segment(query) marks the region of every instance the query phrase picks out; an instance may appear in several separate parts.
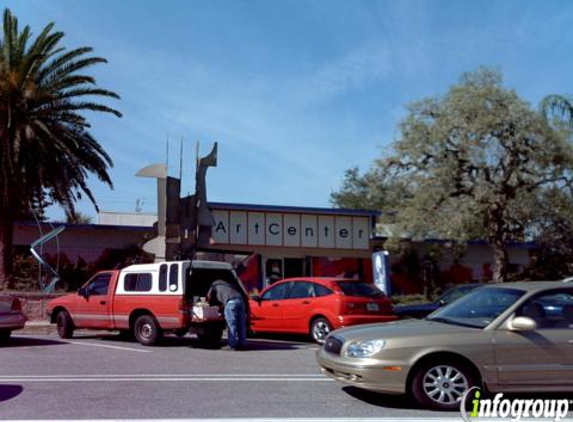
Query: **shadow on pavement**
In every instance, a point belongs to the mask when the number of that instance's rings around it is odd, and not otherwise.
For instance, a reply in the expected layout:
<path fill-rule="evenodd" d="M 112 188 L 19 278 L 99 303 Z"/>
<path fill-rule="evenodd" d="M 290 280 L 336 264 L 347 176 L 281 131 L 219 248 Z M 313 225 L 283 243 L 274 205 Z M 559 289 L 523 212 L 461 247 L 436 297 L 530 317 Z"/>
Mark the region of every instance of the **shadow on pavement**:
<path fill-rule="evenodd" d="M 19 385 L 6 385 L 0 384 L 0 402 L 7 401 L 21 394 L 23 390 L 23 387 Z"/>
<path fill-rule="evenodd" d="M 294 341 L 296 337 L 291 336 L 287 337 L 267 336 L 264 338 L 257 336 L 256 340 L 251 337 L 248 340 L 248 346 L 246 351 L 269 351 L 294 350 L 302 348 L 315 347 L 314 343 L 306 342 L 300 342 L 300 337 L 298 337 L 298 341 Z M 181 337 L 174 335 L 166 335 L 162 340 L 152 347 L 155 348 L 168 348 L 187 347 L 195 349 L 218 350 L 227 345 L 225 337 L 218 346 L 207 346 L 194 336 L 188 335 Z M 126 337 L 116 333 L 105 333 L 91 334 L 83 335 L 74 335 L 74 339 L 96 339 L 101 341 L 128 344 L 138 344 L 134 339 Z"/>
<path fill-rule="evenodd" d="M 248 345 L 246 351 L 271 351 L 294 350 L 302 348 L 300 346 L 307 346 L 302 344 L 298 343 L 279 341 L 266 341 L 263 339 L 256 339 L 258 340 L 248 339 Z"/>
<path fill-rule="evenodd" d="M 380 407 L 398 409 L 417 409 L 416 405 L 410 401 L 408 399 L 405 395 L 393 395 L 370 391 L 350 386 L 342 387 L 342 390 L 349 395 L 363 402 Z"/>
<path fill-rule="evenodd" d="M 28 337 L 23 337 L 13 336 L 9 338 L 9 339 L 2 343 L 0 343 L 0 349 L 4 348 L 21 347 L 44 346 L 61 345 L 65 345 L 66 342 L 56 340 L 40 338 Z"/>

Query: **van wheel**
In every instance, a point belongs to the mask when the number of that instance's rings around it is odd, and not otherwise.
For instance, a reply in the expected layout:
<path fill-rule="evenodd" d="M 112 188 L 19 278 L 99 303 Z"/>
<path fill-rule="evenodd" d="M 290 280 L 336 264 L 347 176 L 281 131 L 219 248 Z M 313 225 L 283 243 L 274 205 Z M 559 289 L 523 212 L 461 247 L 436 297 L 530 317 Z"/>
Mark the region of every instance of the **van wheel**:
<path fill-rule="evenodd" d="M 322 317 L 318 317 L 313 320 L 310 327 L 310 336 L 315 342 L 319 344 L 323 344 L 327 335 L 332 331 L 332 326 L 327 319 Z"/>
<path fill-rule="evenodd" d="M 468 390 L 477 385 L 477 381 L 470 371 L 466 367 L 463 363 L 454 360 L 447 363 L 434 361 L 423 364 L 417 371 L 412 381 L 411 392 L 414 400 L 424 407 L 439 410 L 456 410 L 460 408 L 461 401 Z"/>
<path fill-rule="evenodd" d="M 147 346 L 151 346 L 155 344 L 162 336 L 162 332 L 156 320 L 153 316 L 149 315 L 143 315 L 138 317 L 134 325 L 134 335 L 137 341 L 141 344 Z"/>
<path fill-rule="evenodd" d="M 59 312 L 56 318 L 57 330 L 59 337 L 64 339 L 71 338 L 73 335 L 74 329 L 74 325 L 72 319 L 67 311 L 64 310 Z"/>

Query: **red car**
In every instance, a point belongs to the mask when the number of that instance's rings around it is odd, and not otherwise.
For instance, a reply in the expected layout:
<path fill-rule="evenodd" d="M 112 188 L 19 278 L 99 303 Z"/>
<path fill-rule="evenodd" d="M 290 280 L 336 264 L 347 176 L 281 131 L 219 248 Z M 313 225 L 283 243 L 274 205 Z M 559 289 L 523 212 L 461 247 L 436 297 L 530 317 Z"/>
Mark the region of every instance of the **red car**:
<path fill-rule="evenodd" d="M 352 325 L 368 323 L 393 321 L 398 319 L 393 313 L 390 300 L 373 284 L 353 279 L 307 277 L 282 280 L 264 289 L 259 296 L 252 297 L 250 303 L 250 326 L 252 333 L 263 332 L 307 334 L 318 343 L 323 343 L 326 336 L 331 330 Z"/>

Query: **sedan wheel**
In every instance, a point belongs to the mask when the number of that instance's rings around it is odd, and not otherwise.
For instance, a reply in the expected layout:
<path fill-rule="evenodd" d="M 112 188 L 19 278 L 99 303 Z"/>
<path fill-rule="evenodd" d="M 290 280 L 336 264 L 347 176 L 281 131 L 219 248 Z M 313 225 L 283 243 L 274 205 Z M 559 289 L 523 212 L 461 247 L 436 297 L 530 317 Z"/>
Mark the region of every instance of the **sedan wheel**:
<path fill-rule="evenodd" d="M 314 341 L 320 344 L 324 343 L 327 336 L 332 330 L 332 326 L 325 318 L 319 317 L 312 321 L 310 332 L 311 337 Z"/>
<path fill-rule="evenodd" d="M 412 394 L 417 402 L 427 407 L 442 410 L 450 410 L 459 408 L 462 399 L 467 390 L 476 384 L 476 383 L 469 371 L 460 363 L 454 362 L 455 363 L 444 364 L 432 363 L 424 365 L 419 369 L 414 378 L 412 384 Z"/>

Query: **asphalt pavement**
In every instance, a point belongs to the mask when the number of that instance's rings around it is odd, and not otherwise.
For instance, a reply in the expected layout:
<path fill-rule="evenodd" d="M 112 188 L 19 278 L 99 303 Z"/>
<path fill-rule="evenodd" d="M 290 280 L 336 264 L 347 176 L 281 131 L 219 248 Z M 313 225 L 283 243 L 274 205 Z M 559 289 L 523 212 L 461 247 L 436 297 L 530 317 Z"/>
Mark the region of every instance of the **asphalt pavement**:
<path fill-rule="evenodd" d="M 251 338 L 249 351 L 234 352 L 201 348 L 197 340 L 189 335 L 183 338 L 169 336 L 157 347 L 144 347 L 137 343 L 122 340 L 118 335 L 79 332 L 72 339 L 63 340 L 52 334 L 33 334 L 28 330 L 15 333 L 10 341 L 0 347 L 0 420 L 117 420 L 154 419 L 269 420 L 346 420 L 393 420 L 406 417 L 415 419 L 460 419 L 459 414 L 434 412 L 414 408 L 405 398 L 367 392 L 342 385 L 321 375 L 315 360 L 316 345 L 297 338 Z"/>

